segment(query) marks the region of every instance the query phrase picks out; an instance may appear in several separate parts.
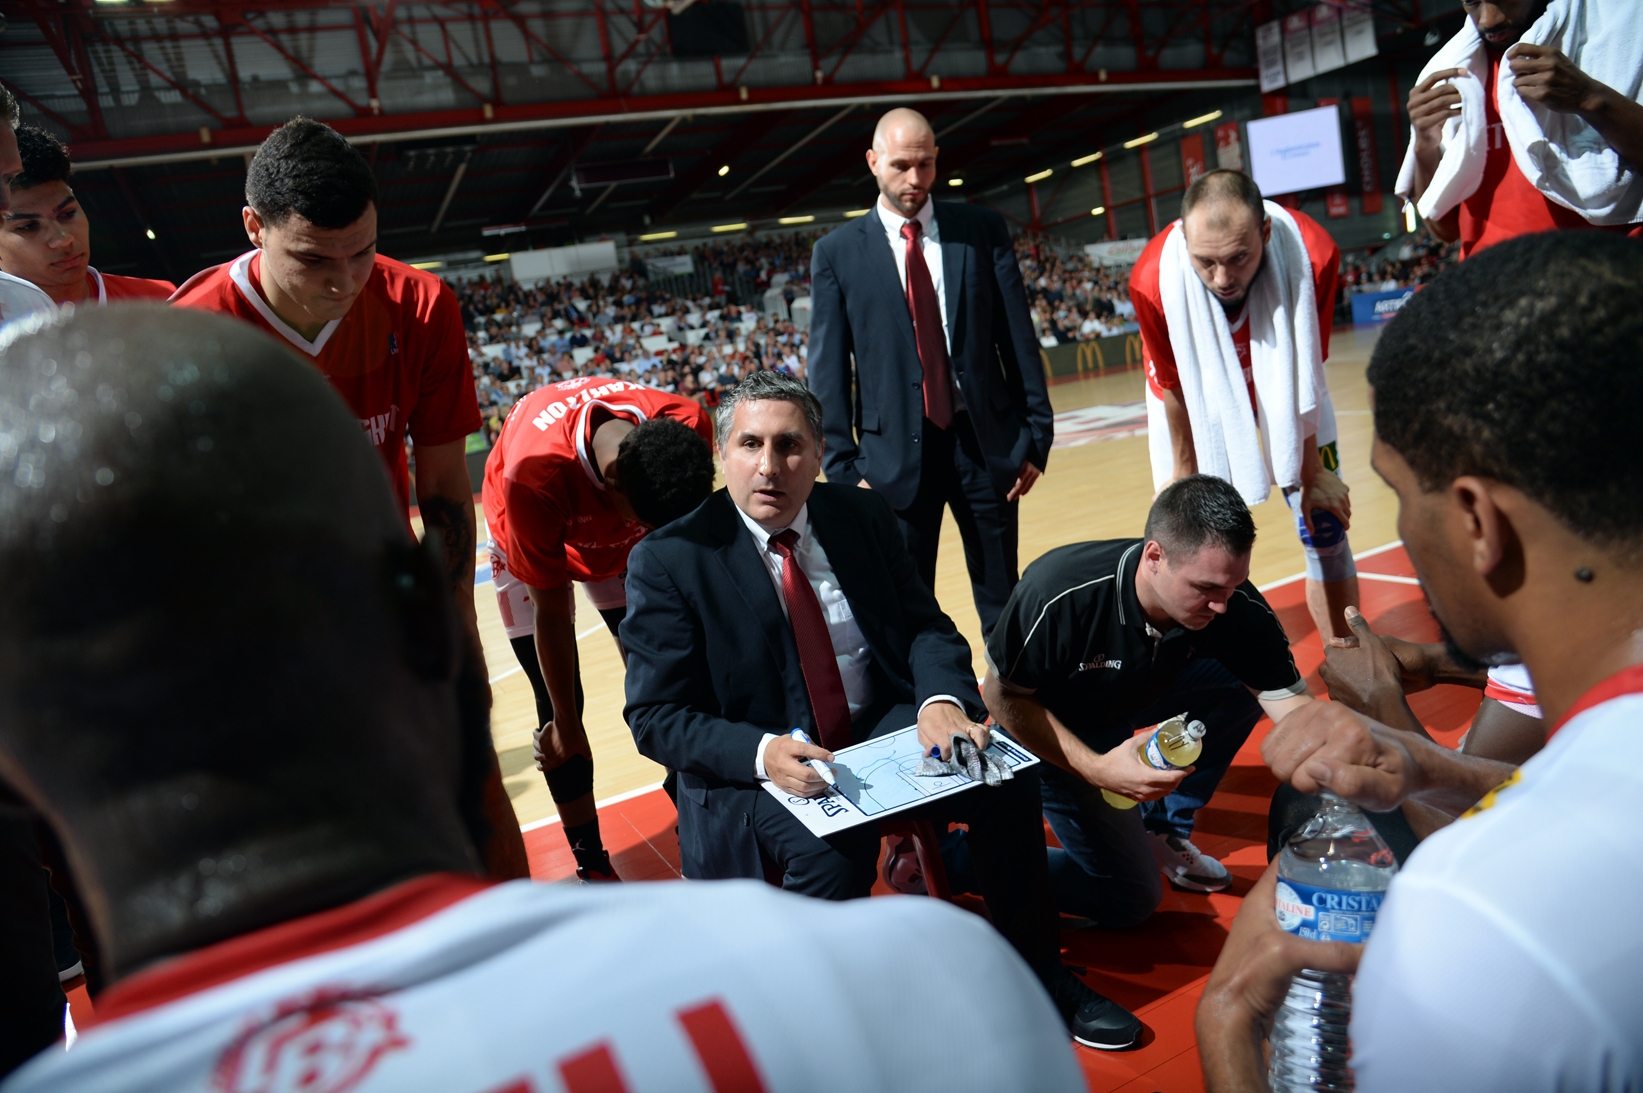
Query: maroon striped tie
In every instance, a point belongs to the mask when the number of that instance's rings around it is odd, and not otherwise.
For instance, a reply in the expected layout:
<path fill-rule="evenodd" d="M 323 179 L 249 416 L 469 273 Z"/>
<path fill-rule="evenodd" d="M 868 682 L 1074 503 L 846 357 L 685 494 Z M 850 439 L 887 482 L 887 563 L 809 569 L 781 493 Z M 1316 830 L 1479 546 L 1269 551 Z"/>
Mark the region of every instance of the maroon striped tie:
<path fill-rule="evenodd" d="M 769 545 L 782 559 L 782 588 L 821 747 L 834 751 L 847 746 L 853 741 L 849 708 L 830 635 L 818 597 L 794 555 L 799 536 L 790 528 L 769 537 Z"/>
<path fill-rule="evenodd" d="M 940 303 L 919 242 L 921 226 L 916 219 L 902 225 L 901 233 L 906 240 L 906 295 L 914 326 L 917 349 L 923 373 L 923 393 L 926 417 L 939 428 L 948 429 L 953 419 L 952 393 L 948 353 L 943 330 Z"/>

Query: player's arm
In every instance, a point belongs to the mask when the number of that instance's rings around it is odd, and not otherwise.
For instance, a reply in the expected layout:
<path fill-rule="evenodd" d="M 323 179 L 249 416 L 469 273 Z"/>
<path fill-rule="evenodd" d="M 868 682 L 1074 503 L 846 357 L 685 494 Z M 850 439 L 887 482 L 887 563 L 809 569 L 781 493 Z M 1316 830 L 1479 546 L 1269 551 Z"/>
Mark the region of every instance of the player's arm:
<path fill-rule="evenodd" d="M 1190 419 L 1179 387 L 1160 387 L 1162 401 L 1169 428 L 1174 466 L 1173 479 L 1177 480 L 1197 473 L 1196 454 Z"/>
<path fill-rule="evenodd" d="M 464 439 L 443 444 L 415 445 L 415 487 L 419 509 L 425 528 L 438 530 L 448 576 L 459 614 L 470 630 L 477 632 L 473 590 L 476 542 L 476 527 L 472 486 L 467 468 Z"/>
<path fill-rule="evenodd" d="M 591 748 L 581 721 L 575 691 L 577 667 L 573 585 L 568 582 L 553 588 L 528 587 L 534 614 L 534 644 L 540 667 L 552 704 L 554 719 L 540 736 L 544 766 L 551 770 L 575 753 L 591 758 Z"/>
<path fill-rule="evenodd" d="M 1507 52 L 1515 89 L 1526 99 L 1558 112 L 1578 114 L 1598 131 L 1616 152 L 1635 169 L 1643 167 L 1643 106 L 1581 71 L 1568 57 L 1553 47 L 1520 42 Z"/>
<path fill-rule="evenodd" d="M 1083 742 L 1029 692 L 1000 679 L 990 668 L 983 682 L 983 699 L 996 722 L 1036 755 L 1092 785 L 1141 801 L 1160 799 L 1171 792 L 1193 767 L 1161 772 L 1141 762 L 1128 740 L 1104 753 L 1098 753 Z"/>
<path fill-rule="evenodd" d="M 1302 439 L 1301 486 L 1301 513 L 1309 535 L 1314 534 L 1311 514 L 1314 509 L 1322 509 L 1336 516 L 1343 528 L 1350 528 L 1351 505 L 1348 487 L 1337 474 L 1323 466 L 1315 435 L 1310 435 Z"/>

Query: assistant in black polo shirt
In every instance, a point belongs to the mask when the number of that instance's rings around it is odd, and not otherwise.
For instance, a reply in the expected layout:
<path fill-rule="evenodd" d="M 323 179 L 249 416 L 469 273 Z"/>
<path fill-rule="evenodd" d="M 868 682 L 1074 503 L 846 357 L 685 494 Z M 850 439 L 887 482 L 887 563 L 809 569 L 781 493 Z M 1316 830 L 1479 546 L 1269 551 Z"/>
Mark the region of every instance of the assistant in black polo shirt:
<path fill-rule="evenodd" d="M 1161 897 L 1160 869 L 1177 887 L 1216 892 L 1231 883 L 1226 869 L 1190 843 L 1195 811 L 1207 801 L 1263 710 L 1277 719 L 1310 696 L 1293 660 L 1283 627 L 1248 577 L 1255 528 L 1247 507 L 1232 485 L 1198 474 L 1169 485 L 1153 503 L 1144 538 L 1081 543 L 1052 550 L 1029 566 L 990 637 L 984 697 L 998 723 L 1051 764 L 1042 777 L 1045 811 L 1063 850 L 1051 852 L 1051 868 L 1061 909 L 1116 928 L 1148 918 Z M 1200 762 L 1187 772 L 1155 770 L 1140 760 L 1130 740 L 1135 730 L 1184 712 L 1208 727 Z M 1131 809 L 1115 809 L 1101 795 L 1102 788 L 1147 804 Z"/>

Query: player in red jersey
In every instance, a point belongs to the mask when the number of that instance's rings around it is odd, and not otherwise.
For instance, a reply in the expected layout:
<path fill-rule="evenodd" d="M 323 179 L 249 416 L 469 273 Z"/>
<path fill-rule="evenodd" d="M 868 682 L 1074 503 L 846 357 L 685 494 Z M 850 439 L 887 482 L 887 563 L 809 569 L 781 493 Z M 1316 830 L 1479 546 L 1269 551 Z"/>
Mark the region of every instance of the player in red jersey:
<path fill-rule="evenodd" d="M 580 583 L 614 636 L 627 608 L 623 582 L 629 550 L 651 529 L 692 511 L 712 492 L 711 421 L 698 402 L 636 383 L 605 377 L 584 377 L 546 386 L 521 399 L 510 412 L 487 462 L 483 493 L 484 512 L 491 538 L 491 563 L 501 616 L 514 651 L 534 690 L 538 713 L 536 752 L 583 881 L 617 879 L 602 844 L 594 799 L 592 752 L 581 720 L 583 701 L 576 644 L 573 581 Z"/>
<path fill-rule="evenodd" d="M 273 132 L 261 146 L 248 171 L 243 223 L 254 249 L 230 262 L 194 275 L 172 297 L 174 305 L 224 312 L 261 327 L 313 362 L 348 404 L 384 461 L 398 497 L 408 509 L 412 492 L 404 441 L 408 432 L 416 461 L 416 496 L 424 526 L 439 531 L 460 612 L 473 625 L 474 508 L 463 443 L 481 424 L 459 307 L 452 291 L 440 278 L 377 254 L 377 188 L 369 167 L 354 147 L 327 125 L 298 117 Z"/>
<path fill-rule="evenodd" d="M 1643 165 L 1643 106 L 1587 75 L 1557 48 L 1518 41 L 1546 10 L 1546 0 L 1470 0 L 1464 5 L 1487 52 L 1487 77 L 1484 87 L 1486 157 L 1482 181 L 1455 209 L 1427 223 L 1433 235 L 1445 241 L 1460 240 L 1462 258 L 1515 236 L 1545 231 L 1595 228 L 1579 213 L 1549 199 L 1523 174 L 1506 139 L 1497 102 L 1501 63 L 1508 64 L 1516 91 L 1529 102 L 1559 114 L 1576 114 L 1636 169 Z M 1434 71 L 1413 88 L 1406 103 L 1414 133 L 1414 179 L 1410 199 L 1418 201 L 1426 191 L 1442 157 L 1440 140 L 1445 122 L 1460 109 L 1461 93 L 1450 81 L 1471 74 L 1463 68 Z M 1643 224 L 1621 224 L 1598 229 L 1643 237 Z"/>
<path fill-rule="evenodd" d="M 54 135 L 32 124 L 23 124 L 15 131 L 23 171 L 11 181 L 12 203 L 0 224 L 0 270 L 36 285 L 57 304 L 106 303 L 123 300 L 166 300 L 176 289 L 170 281 L 103 274 L 90 265 L 90 222 L 69 184 L 71 165 L 69 151 Z"/>
<path fill-rule="evenodd" d="M 1338 476 L 1339 461 L 1334 413 L 1322 375 L 1321 362 L 1327 359 L 1340 256 L 1339 246 L 1319 224 L 1299 211 L 1275 210 L 1245 174 L 1218 169 L 1196 179 L 1183 200 L 1183 217 L 1150 240 L 1131 272 L 1130 291 L 1141 333 L 1151 411 L 1161 405 L 1153 439 L 1155 487 L 1208 469 L 1190 418 L 1181 382 L 1181 364 L 1202 372 L 1211 353 L 1201 332 L 1175 330 L 1167 317 L 1160 277 L 1165 250 L 1177 236 L 1185 242 L 1187 263 L 1221 309 L 1259 430 L 1269 449 L 1265 458 L 1295 516 L 1296 529 L 1307 558 L 1306 602 L 1322 639 L 1351 636 L 1343 610 L 1359 601 L 1357 576 L 1346 533 L 1350 515 L 1348 489 Z M 1287 341 L 1298 347 L 1303 334 L 1315 334 L 1318 353 L 1316 419 L 1280 423 L 1263 419 L 1251 351 L 1252 329 L 1271 342 L 1275 311 L 1252 315 L 1260 280 L 1272 281 L 1273 216 L 1281 214 L 1292 222 L 1310 268 L 1310 290 L 1316 314 L 1316 331 L 1287 330 Z M 1300 440 L 1298 473 L 1291 479 L 1280 471 L 1274 427 L 1286 425 Z M 1268 303 L 1284 294 L 1268 291 L 1259 297 Z"/>
<path fill-rule="evenodd" d="M 243 224 L 254 249 L 231 262 L 194 275 L 172 298 L 173 305 L 223 312 L 256 326 L 308 359 L 344 399 L 385 464 L 403 513 L 408 517 L 411 483 L 405 448 L 407 433 L 414 449 L 416 497 L 425 529 L 439 534 L 451 589 L 470 638 L 464 654 L 480 660 L 473 597 L 476 522 L 464 440 L 481 425 L 459 306 L 452 291 L 439 278 L 377 254 L 377 188 L 369 167 L 353 146 L 328 126 L 299 117 L 276 130 L 262 144 L 248 169 Z M 485 803 L 496 836 L 485 849 L 493 875 L 528 875 L 523 842 L 493 755 Z"/>

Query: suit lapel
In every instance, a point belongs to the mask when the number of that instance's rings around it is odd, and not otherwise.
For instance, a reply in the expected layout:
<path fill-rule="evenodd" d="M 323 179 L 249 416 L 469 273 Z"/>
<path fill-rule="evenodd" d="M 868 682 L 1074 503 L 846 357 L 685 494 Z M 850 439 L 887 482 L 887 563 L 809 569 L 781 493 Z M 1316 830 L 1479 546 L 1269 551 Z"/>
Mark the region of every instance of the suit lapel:
<path fill-rule="evenodd" d="M 918 360 L 916 338 L 900 277 L 878 211 L 878 202 L 871 211 L 858 219 L 863 256 L 868 275 L 868 291 L 876 296 L 898 301 L 901 305 L 890 307 L 893 322 L 902 336 L 907 351 L 915 365 Z"/>
<path fill-rule="evenodd" d="M 755 543 L 727 493 L 720 491 L 709 502 L 718 506 L 714 519 L 714 528 L 719 544 L 715 552 L 719 562 L 726 572 L 729 584 L 747 605 L 750 619 L 757 625 L 778 664 L 784 666 L 790 663 L 797 666 L 796 649 L 785 616 L 768 571 L 759 557 Z"/>
<path fill-rule="evenodd" d="M 940 233 L 944 280 L 946 312 L 950 343 L 950 359 L 958 359 L 962 350 L 959 340 L 959 304 L 963 294 L 966 260 L 970 249 L 962 234 L 958 216 L 944 212 L 947 206 L 936 202 L 933 212 Z"/>
<path fill-rule="evenodd" d="M 880 598 L 894 593 L 884 587 L 878 571 L 871 563 L 870 553 L 863 538 L 863 529 L 844 505 L 836 503 L 828 487 L 819 483 L 809 499 L 809 516 L 813 531 L 849 603 L 856 622 L 874 655 L 882 663 L 895 663 L 885 660 L 881 646 L 883 626 L 875 607 Z"/>

